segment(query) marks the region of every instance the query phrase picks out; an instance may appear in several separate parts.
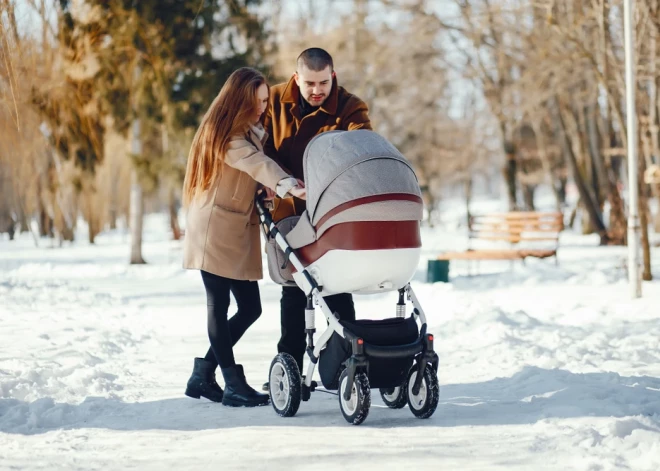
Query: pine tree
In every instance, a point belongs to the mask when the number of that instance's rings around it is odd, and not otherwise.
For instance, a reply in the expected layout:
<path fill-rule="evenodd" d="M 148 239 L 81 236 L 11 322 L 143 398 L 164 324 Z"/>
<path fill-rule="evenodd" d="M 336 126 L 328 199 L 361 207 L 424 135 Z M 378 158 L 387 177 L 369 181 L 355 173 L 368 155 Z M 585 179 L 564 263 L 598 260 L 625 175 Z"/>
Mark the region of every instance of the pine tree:
<path fill-rule="evenodd" d="M 100 97 L 99 114 L 110 116 L 115 130 L 132 139 L 135 174 L 133 189 L 137 192 L 151 192 L 160 185 L 162 179 L 169 179 L 169 185 L 181 185 L 185 163 L 181 152 L 174 156 L 169 145 L 174 138 L 194 129 L 226 79 L 236 68 L 248 65 L 259 68 L 264 58 L 267 35 L 262 24 L 252 11 L 262 0 L 211 1 L 207 0 L 87 0 L 80 6 L 68 0 L 60 0 L 65 34 L 62 39 L 78 38 L 93 55 L 98 69 L 93 78 L 93 89 Z M 140 254 L 141 228 L 132 227 L 133 239 L 131 263 L 144 263 Z M 137 206 L 132 226 L 141 225 L 142 194 L 130 199 Z"/>

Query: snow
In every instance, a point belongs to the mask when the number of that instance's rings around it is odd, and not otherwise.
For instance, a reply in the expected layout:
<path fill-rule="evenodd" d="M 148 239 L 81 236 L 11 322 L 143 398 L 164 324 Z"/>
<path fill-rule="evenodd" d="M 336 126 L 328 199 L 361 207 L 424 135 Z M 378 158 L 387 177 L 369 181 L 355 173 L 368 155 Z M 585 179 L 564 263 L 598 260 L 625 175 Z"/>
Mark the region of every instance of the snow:
<path fill-rule="evenodd" d="M 644 282 L 642 299 L 631 300 L 626 276 L 626 247 L 598 247 L 595 237 L 564 233 L 558 260 L 528 261 L 526 265 L 482 261 L 478 275 L 468 276 L 465 262 L 452 262 L 450 283 L 425 283 L 425 260 L 443 249 L 461 249 L 466 239 L 448 210 L 440 227 L 423 229 L 424 253 L 412 285 L 427 314 L 440 358 L 440 404 L 432 419 L 417 420 L 408 409 L 390 410 L 383 405 L 377 390 L 372 391 L 372 409 L 366 421 L 357 428 L 344 422 L 336 396 L 316 391 L 293 418 L 279 418 L 271 408 L 235 409 L 182 395 L 195 358 L 207 350 L 205 297 L 199 273 L 180 268 L 181 247 L 169 238 L 165 216 L 153 215 L 146 219 L 144 253 L 148 266 L 129 266 L 128 236 L 121 230 L 102 234 L 92 247 L 81 233 L 76 243 L 55 249 L 43 239 L 37 249 L 29 235 L 12 242 L 0 239 L 0 470 L 178 469 L 300 469 L 310 466 L 340 466 L 344 469 L 400 469 L 427 464 L 435 469 L 502 469 L 655 470 L 660 468 L 660 282 Z M 266 278 L 260 283 L 264 313 L 234 350 L 254 388 L 264 383 L 279 337 L 279 287 Z M 356 297 L 359 318 L 382 318 L 394 315 L 396 294 Z M 660 256 L 655 248 L 654 272 L 660 275 Z M 326 325 L 319 312 L 316 326 Z"/>

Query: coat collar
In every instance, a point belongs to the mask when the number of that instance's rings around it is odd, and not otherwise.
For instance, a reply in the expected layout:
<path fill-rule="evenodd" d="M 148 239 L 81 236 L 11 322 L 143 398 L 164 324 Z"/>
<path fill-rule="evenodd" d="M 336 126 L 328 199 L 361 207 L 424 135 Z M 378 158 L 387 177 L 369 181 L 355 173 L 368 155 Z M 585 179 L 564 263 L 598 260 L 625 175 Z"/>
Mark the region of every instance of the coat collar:
<path fill-rule="evenodd" d="M 334 77 L 332 87 L 329 96 L 319 109 L 329 115 L 335 115 L 337 111 L 339 90 L 338 92 L 338 85 L 336 77 Z M 293 103 L 294 107 L 298 107 L 298 101 L 300 97 L 300 90 L 293 76 L 292 76 L 286 86 L 282 94 L 281 103 Z"/>

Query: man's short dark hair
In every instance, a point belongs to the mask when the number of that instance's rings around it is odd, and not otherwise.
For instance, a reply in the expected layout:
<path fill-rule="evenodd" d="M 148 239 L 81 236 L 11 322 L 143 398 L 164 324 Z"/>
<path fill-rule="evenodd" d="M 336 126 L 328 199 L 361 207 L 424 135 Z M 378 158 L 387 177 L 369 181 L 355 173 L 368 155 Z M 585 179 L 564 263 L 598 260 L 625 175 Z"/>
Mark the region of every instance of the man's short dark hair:
<path fill-rule="evenodd" d="M 303 65 L 310 70 L 315 72 L 322 71 L 327 67 L 330 66 L 331 73 L 334 69 L 333 60 L 330 54 L 326 51 L 320 48 L 308 48 L 301 53 L 297 59 L 297 66 L 299 70 Z"/>

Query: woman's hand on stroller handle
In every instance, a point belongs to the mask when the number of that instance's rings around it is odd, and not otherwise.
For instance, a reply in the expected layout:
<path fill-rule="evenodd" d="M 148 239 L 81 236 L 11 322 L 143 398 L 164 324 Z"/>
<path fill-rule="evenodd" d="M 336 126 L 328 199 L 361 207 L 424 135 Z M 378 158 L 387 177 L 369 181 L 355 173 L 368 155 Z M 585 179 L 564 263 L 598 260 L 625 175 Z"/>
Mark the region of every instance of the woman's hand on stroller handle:
<path fill-rule="evenodd" d="M 270 188 L 264 185 L 263 190 L 265 192 L 264 201 L 271 201 L 275 198 L 276 194 L 276 192 Z"/>

